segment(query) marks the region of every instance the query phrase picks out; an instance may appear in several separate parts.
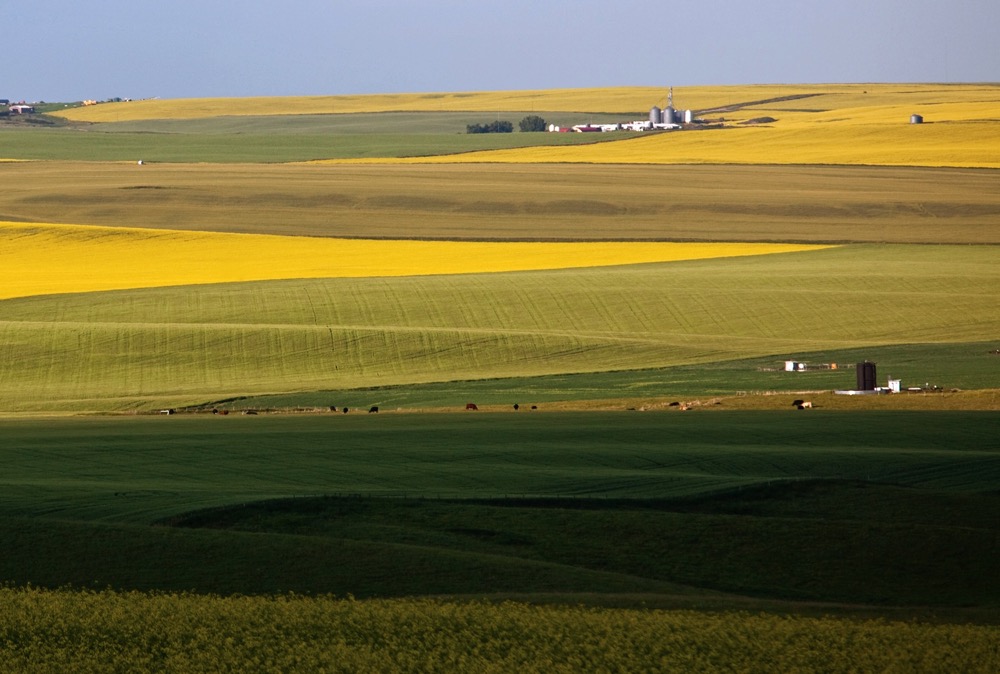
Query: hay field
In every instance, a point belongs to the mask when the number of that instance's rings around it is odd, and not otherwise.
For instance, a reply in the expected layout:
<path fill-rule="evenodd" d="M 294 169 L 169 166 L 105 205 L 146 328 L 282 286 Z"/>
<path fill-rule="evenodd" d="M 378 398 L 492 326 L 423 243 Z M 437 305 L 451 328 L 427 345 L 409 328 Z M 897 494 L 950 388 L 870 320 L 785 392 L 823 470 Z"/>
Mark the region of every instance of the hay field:
<path fill-rule="evenodd" d="M 31 222 L 357 238 L 481 240 L 640 240 L 800 242 L 1000 243 L 1000 191 L 994 171 L 908 168 L 770 166 L 682 166 L 470 164 L 452 165 L 192 165 L 85 162 L 24 162 L 0 165 L 0 220 Z"/>
<path fill-rule="evenodd" d="M 507 272 L 528 270 L 607 266 L 793 252 L 819 249 L 823 246 L 785 244 L 667 243 L 608 242 L 596 243 L 547 243 L 456 241 L 383 241 L 279 236 L 0 222 L 0 299 L 26 296 L 244 281 L 307 278 L 359 278 Z"/>

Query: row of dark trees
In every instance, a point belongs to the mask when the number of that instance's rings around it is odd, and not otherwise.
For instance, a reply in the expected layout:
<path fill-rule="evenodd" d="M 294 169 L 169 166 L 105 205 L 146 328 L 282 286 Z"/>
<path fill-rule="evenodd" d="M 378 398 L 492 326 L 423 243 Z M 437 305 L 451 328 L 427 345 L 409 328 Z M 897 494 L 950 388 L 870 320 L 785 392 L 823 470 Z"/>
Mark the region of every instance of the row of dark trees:
<path fill-rule="evenodd" d="M 498 120 L 487 124 L 471 124 L 467 125 L 467 133 L 471 134 L 484 133 L 509 133 L 513 131 L 513 124 L 508 121 L 502 121 Z"/>
<path fill-rule="evenodd" d="M 498 120 L 487 124 L 473 124 L 467 125 L 467 133 L 471 134 L 478 133 L 508 133 L 513 132 L 513 122 Z M 545 120 L 539 116 L 535 115 L 529 115 L 521 120 L 519 124 L 520 131 L 525 132 L 532 132 L 545 131 L 547 126 Z"/>

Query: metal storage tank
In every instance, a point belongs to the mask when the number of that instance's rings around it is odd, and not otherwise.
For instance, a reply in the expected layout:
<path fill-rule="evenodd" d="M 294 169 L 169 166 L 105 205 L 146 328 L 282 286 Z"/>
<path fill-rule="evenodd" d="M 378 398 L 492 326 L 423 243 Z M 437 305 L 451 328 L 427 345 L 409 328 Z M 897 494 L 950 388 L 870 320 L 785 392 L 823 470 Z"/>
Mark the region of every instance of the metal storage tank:
<path fill-rule="evenodd" d="M 910 119 L 910 123 L 913 124 L 922 124 L 923 122 L 923 118 L 921 115 L 917 114 L 913 114 Z"/>
<path fill-rule="evenodd" d="M 678 117 L 676 111 L 672 105 L 666 108 L 664 112 L 663 122 L 668 124 L 672 124 L 677 122 Z"/>
<path fill-rule="evenodd" d="M 663 113 L 661 109 L 657 106 L 653 106 L 650 111 L 649 117 L 649 121 L 654 124 L 658 124 L 662 123 L 663 119 Z"/>
<path fill-rule="evenodd" d="M 693 123 L 693 111 L 689 109 L 684 112 L 684 123 L 689 124 Z"/>
<path fill-rule="evenodd" d="M 874 391 L 876 387 L 876 364 L 868 361 L 856 364 L 857 390 L 866 391 Z"/>

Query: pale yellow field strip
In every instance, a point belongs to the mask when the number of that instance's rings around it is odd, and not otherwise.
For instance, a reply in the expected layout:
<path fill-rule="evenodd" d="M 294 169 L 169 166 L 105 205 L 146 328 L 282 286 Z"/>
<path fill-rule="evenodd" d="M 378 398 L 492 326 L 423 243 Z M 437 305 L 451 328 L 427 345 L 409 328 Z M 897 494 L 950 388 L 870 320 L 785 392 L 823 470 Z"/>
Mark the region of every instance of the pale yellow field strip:
<path fill-rule="evenodd" d="M 197 284 L 302 278 L 346 278 L 501 272 L 650 263 L 816 250 L 830 246 L 779 244 L 627 242 L 572 243 L 474 242 L 336 239 L 44 224 L 0 223 L 0 298 Z"/>
<path fill-rule="evenodd" d="M 159 99 L 100 104 L 51 113 L 73 120 L 87 122 L 118 122 L 154 119 L 192 119 L 224 116 L 330 114 L 397 112 L 469 111 L 474 112 L 537 111 L 600 112 L 630 114 L 648 111 L 653 105 L 666 106 L 667 85 L 659 86 L 435 93 L 409 93 L 325 96 L 235 98 Z M 855 106 L 931 104 L 980 100 L 996 100 L 1000 86 L 991 84 L 817 84 L 783 85 L 759 85 L 677 87 L 674 91 L 675 107 L 705 111 L 750 102 L 797 96 L 817 96 L 783 104 L 785 108 L 820 108 L 828 110 Z"/>
<path fill-rule="evenodd" d="M 64 110 L 52 113 L 75 121 L 92 122 L 110 122 L 158 119 L 194 119 L 227 116 L 253 116 L 375 113 L 380 112 L 496 112 L 500 110 L 580 110 L 621 112 L 646 108 L 665 97 L 666 89 L 649 87 L 620 87 L 622 88 L 446 93 L 419 93 L 259 98 L 218 98 L 147 100 L 105 104 Z"/>

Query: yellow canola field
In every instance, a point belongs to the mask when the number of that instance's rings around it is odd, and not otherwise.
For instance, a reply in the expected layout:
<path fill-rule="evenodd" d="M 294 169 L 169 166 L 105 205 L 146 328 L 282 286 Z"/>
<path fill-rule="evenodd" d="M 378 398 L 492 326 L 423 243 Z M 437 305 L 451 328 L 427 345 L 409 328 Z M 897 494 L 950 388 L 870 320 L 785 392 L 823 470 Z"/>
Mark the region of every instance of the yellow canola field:
<path fill-rule="evenodd" d="M 727 117 L 726 128 L 647 134 L 621 133 L 623 141 L 588 145 L 543 146 L 432 157 L 378 160 L 383 163 L 535 163 L 652 164 L 825 164 L 984 168 L 1000 168 L 1000 101 L 928 104 L 921 107 L 926 123 L 909 124 L 914 106 L 901 105 L 849 108 L 813 112 L 785 111 L 761 106 L 740 111 L 736 117 Z M 740 122 L 769 116 L 777 121 L 765 124 L 746 124 Z M 320 163 L 376 163 L 376 160 L 329 160 Z"/>
<path fill-rule="evenodd" d="M 337 278 L 479 273 L 603 266 L 741 256 L 814 250 L 828 246 L 780 244 L 627 242 L 528 243 L 524 242 L 476 242 L 336 239 L 67 225 L 0 222 L 0 299 L 38 295 L 197 284 L 302 278 Z"/>
<path fill-rule="evenodd" d="M 150 99 L 65 109 L 50 114 L 81 122 L 119 122 L 156 119 L 193 119 L 226 116 L 256 116 L 393 112 L 500 112 L 513 111 L 619 113 L 631 120 L 634 115 L 645 115 L 652 106 L 666 107 L 667 89 L 667 85 L 621 87 L 433 93 L 408 93 L 320 96 L 177 99 Z M 759 85 L 674 87 L 674 103 L 677 108 L 704 111 L 792 96 L 812 96 L 783 104 L 784 108 L 831 109 L 878 105 L 918 105 L 952 102 L 997 101 L 1000 86 L 988 84 L 939 85 L 933 84 L 767 84 Z"/>
<path fill-rule="evenodd" d="M 582 146 L 553 146 L 479 152 L 436 157 L 382 160 L 326 160 L 320 163 L 581 163 L 604 164 L 823 164 L 986 168 L 1000 168 L 1000 123 L 987 124 L 967 123 L 947 125 L 855 125 L 746 127 L 703 131 L 685 131 L 652 135 L 616 142 Z"/>
<path fill-rule="evenodd" d="M 619 87 L 607 88 L 441 93 L 414 93 L 289 97 L 158 99 L 105 104 L 67 109 L 51 113 L 74 121 L 91 122 L 118 122 L 157 119 L 194 119 L 227 116 L 255 116 L 397 112 L 483 112 L 539 110 L 552 111 L 597 111 L 622 112 L 646 109 L 666 97 L 666 87 Z"/>

